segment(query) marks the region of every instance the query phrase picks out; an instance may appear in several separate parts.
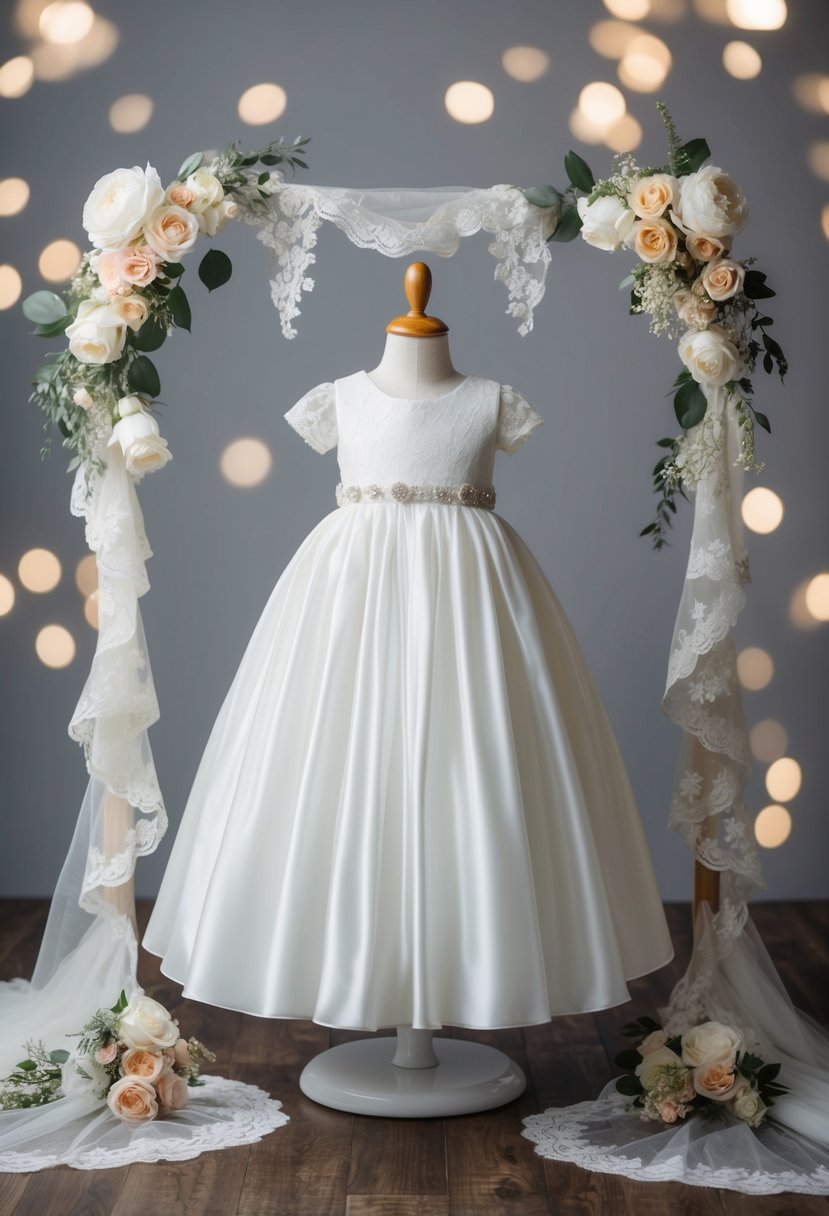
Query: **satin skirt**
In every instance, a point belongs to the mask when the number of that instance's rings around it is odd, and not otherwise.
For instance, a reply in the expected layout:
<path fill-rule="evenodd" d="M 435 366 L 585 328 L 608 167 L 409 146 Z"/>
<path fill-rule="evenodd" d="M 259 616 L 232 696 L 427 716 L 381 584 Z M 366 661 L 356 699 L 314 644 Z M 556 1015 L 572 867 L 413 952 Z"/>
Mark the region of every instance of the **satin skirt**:
<path fill-rule="evenodd" d="M 312 530 L 284 569 L 256 626 L 204 751 L 143 944 L 192 999 L 261 1016 L 308 1018 L 325 1025 L 370 1030 L 391 1026 L 493 1028 L 543 1023 L 555 1015 L 604 1009 L 629 1000 L 626 981 L 665 965 L 674 954 L 637 807 L 609 721 L 563 610 L 532 552 L 510 524 L 490 510 L 441 504 L 378 502 L 337 507 Z"/>

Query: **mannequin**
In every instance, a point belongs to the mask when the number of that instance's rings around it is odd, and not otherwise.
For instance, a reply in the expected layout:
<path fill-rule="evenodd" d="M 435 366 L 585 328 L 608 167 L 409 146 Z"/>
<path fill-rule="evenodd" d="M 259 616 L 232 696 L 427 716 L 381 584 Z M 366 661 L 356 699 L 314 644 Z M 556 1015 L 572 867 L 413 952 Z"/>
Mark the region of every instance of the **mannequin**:
<path fill-rule="evenodd" d="M 307 1065 L 300 1078 L 300 1089 L 313 1100 L 336 1109 L 389 1117 L 438 1117 L 482 1111 L 506 1104 L 522 1094 L 527 1084 L 521 1069 L 500 1051 L 477 1043 L 441 1037 L 435 1045 L 432 1030 L 400 1026 L 397 1035 L 349 1042 L 322 1053 Z M 426 263 L 418 262 L 408 266 L 403 284 L 411 310 L 389 322 L 383 356 L 377 367 L 367 375 L 387 395 L 413 400 L 438 398 L 466 380 L 452 365 L 446 323 L 424 313 L 431 290 L 432 275 Z"/>

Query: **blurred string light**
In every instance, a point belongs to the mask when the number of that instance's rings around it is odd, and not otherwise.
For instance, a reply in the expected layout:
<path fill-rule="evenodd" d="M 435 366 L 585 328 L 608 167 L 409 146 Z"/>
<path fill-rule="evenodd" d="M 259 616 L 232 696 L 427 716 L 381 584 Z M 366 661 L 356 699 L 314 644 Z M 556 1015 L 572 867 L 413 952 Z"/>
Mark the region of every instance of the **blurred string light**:
<path fill-rule="evenodd" d="M 13 306 L 19 298 L 22 290 L 22 281 L 19 272 L 9 264 L 0 264 L 0 310 L 4 310 Z"/>
<path fill-rule="evenodd" d="M 154 106 L 152 99 L 144 94 L 128 94 L 113 102 L 109 110 L 109 122 L 112 129 L 117 132 L 125 134 L 138 132 L 146 127 L 152 115 Z"/>
<path fill-rule="evenodd" d="M 99 627 L 99 592 L 96 590 L 86 597 L 84 604 L 84 616 L 87 622 L 92 628 L 97 630 Z"/>
<path fill-rule="evenodd" d="M 5 62 L 0 68 L 0 97 L 14 99 L 23 96 L 30 88 L 34 79 L 34 66 L 32 60 L 27 56 L 17 56 Z"/>
<path fill-rule="evenodd" d="M 640 20 L 648 16 L 651 8 L 650 0 L 604 0 L 605 8 L 615 17 L 633 21 Z"/>
<path fill-rule="evenodd" d="M 537 80 L 547 73 L 550 67 L 550 56 L 542 49 L 530 46 L 517 46 L 507 49 L 502 56 L 502 65 L 507 74 L 519 81 L 529 83 Z"/>
<path fill-rule="evenodd" d="M 81 261 L 81 250 L 73 241 L 66 239 L 57 239 L 46 246 L 41 252 L 38 263 L 39 272 L 45 280 L 52 282 L 62 282 L 68 280 L 75 272 Z"/>
<path fill-rule="evenodd" d="M 737 656 L 737 673 L 741 684 L 747 691 L 759 691 L 766 687 L 772 680 L 774 672 L 774 665 L 771 656 L 763 649 L 759 647 L 748 647 L 739 652 Z"/>
<path fill-rule="evenodd" d="M 756 724 L 750 731 L 750 744 L 752 752 L 756 759 L 766 764 L 770 764 L 784 756 L 788 746 L 788 737 L 785 728 L 776 719 L 764 719 Z"/>
<path fill-rule="evenodd" d="M 87 597 L 98 589 L 98 578 L 97 563 L 95 555 L 91 553 L 81 558 L 75 568 L 75 584 L 82 596 Z"/>
<path fill-rule="evenodd" d="M 15 589 L 13 583 L 4 575 L 0 574 L 0 616 L 4 616 L 10 613 L 14 605 L 15 599 Z"/>
<path fill-rule="evenodd" d="M 596 81 L 585 85 L 579 96 L 578 107 L 587 121 L 597 127 L 607 129 L 622 118 L 626 110 L 626 104 L 623 94 L 616 86 L 608 82 Z"/>
<path fill-rule="evenodd" d="M 228 444 L 223 451 L 220 458 L 220 470 L 223 477 L 231 484 L 239 487 L 248 488 L 261 484 L 269 474 L 272 466 L 272 457 L 268 446 L 261 440 L 250 437 L 242 437 Z"/>
<path fill-rule="evenodd" d="M 637 26 L 619 20 L 603 20 L 592 25 L 589 31 L 588 38 L 591 48 L 598 54 L 606 58 L 617 60 L 621 59 L 634 39 L 640 35 L 641 31 Z"/>
<path fill-rule="evenodd" d="M 467 80 L 454 82 L 446 91 L 444 100 L 447 113 L 456 121 L 466 124 L 477 124 L 487 121 L 494 113 L 494 96 L 491 90 L 482 83 Z"/>
<path fill-rule="evenodd" d="M 649 17 L 656 20 L 673 23 L 682 20 L 687 14 L 687 0 L 651 0 Z"/>
<path fill-rule="evenodd" d="M 740 29 L 755 30 L 778 30 L 785 24 L 787 17 L 787 7 L 786 0 L 727 0 L 726 11 L 731 22 Z"/>
<path fill-rule="evenodd" d="M 796 100 L 801 107 L 808 112 L 823 114 L 829 113 L 829 76 L 815 73 L 810 73 L 797 76 L 793 82 L 793 92 Z"/>
<path fill-rule="evenodd" d="M 829 141 L 816 141 L 810 145 L 807 155 L 809 167 L 814 175 L 823 180 L 829 181 Z"/>
<path fill-rule="evenodd" d="M 821 224 L 824 236 L 829 242 L 829 204 L 824 204 L 821 214 Z"/>
<path fill-rule="evenodd" d="M 238 103 L 238 113 L 240 118 L 250 125 L 263 125 L 276 121 L 284 112 L 287 102 L 287 94 L 281 86 L 275 83 L 265 82 L 250 87 L 241 96 Z"/>
<path fill-rule="evenodd" d="M 74 639 L 69 631 L 63 626 L 56 624 L 51 624 L 42 628 L 37 635 L 35 643 L 35 649 L 38 657 L 45 666 L 55 669 L 63 668 L 69 665 L 75 657 L 76 647 Z"/>
<path fill-rule="evenodd" d="M 754 826 L 755 838 L 762 848 L 776 848 L 783 844 L 789 837 L 792 827 L 792 820 L 789 811 L 783 806 L 773 804 L 765 807 L 756 817 Z"/>
<path fill-rule="evenodd" d="M 76 0 L 17 0 L 14 9 L 14 21 L 17 33 L 32 42 L 29 54 L 34 78 L 43 81 L 59 81 L 67 79 L 79 71 L 94 67 L 105 61 L 116 49 L 119 39 L 118 30 L 113 22 L 96 14 L 90 5 Z"/>
<path fill-rule="evenodd" d="M 799 583 L 795 588 L 790 597 L 788 609 L 789 620 L 793 626 L 802 631 L 810 631 L 816 629 L 820 623 L 814 616 L 807 605 L 807 592 L 811 581 L 807 579 Z"/>
<path fill-rule="evenodd" d="M 807 609 L 816 622 L 829 622 L 829 572 L 821 572 L 808 582 L 805 592 L 805 601 Z"/>
<path fill-rule="evenodd" d="M 30 196 L 30 188 L 24 179 L 13 177 L 0 180 L 0 217 L 9 217 L 17 214 L 25 208 Z"/>
<path fill-rule="evenodd" d="M 802 781 L 802 769 L 796 760 L 785 755 L 772 763 L 767 771 L 765 784 L 769 795 L 775 802 L 782 803 L 790 801 L 795 798 L 801 789 Z"/>
<path fill-rule="evenodd" d="M 61 45 L 70 45 L 82 41 L 90 32 L 94 23 L 95 14 L 89 5 L 81 0 L 56 0 L 43 8 L 38 21 L 39 32 L 46 42 Z"/>
<path fill-rule="evenodd" d="M 18 565 L 18 577 L 21 583 L 28 591 L 39 594 L 46 593 L 54 589 L 59 583 L 62 571 L 60 561 L 54 553 L 44 548 L 34 548 L 23 554 Z"/>
<path fill-rule="evenodd" d="M 748 528 L 757 534 L 768 534 L 774 531 L 781 523 L 784 513 L 784 506 L 780 497 L 773 491 L 765 487 L 758 486 L 749 491 L 742 500 L 741 513 L 743 521 Z"/>
<path fill-rule="evenodd" d="M 729 74 L 736 79 L 745 80 L 756 78 L 762 69 L 762 59 L 759 53 L 749 44 L 743 41 L 736 40 L 730 42 L 724 47 L 722 56 L 724 67 Z"/>
<path fill-rule="evenodd" d="M 693 0 L 695 10 L 700 17 L 712 23 L 724 25 L 731 25 L 727 7 L 727 0 Z"/>
<path fill-rule="evenodd" d="M 630 42 L 617 68 L 620 81 L 627 87 L 637 92 L 653 92 L 662 86 L 672 66 L 672 56 L 669 48 L 665 42 L 653 35 L 641 34 Z"/>
<path fill-rule="evenodd" d="M 615 152 L 629 152 L 636 148 L 641 142 L 643 135 L 642 126 L 633 115 L 626 114 L 604 133 L 603 142 Z"/>

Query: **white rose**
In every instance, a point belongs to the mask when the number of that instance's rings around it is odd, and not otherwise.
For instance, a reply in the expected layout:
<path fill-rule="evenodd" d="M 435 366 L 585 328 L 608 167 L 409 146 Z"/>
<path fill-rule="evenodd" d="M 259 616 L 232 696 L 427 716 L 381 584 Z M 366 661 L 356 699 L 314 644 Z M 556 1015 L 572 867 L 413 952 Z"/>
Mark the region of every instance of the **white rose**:
<path fill-rule="evenodd" d="M 680 1067 L 681 1062 L 677 1054 L 668 1048 L 664 1046 L 649 1052 L 634 1071 L 646 1089 L 651 1089 L 658 1078 L 658 1071 L 665 1067 Z"/>
<path fill-rule="evenodd" d="M 138 237 L 150 216 L 164 200 L 164 192 L 156 170 L 148 164 L 144 170 L 136 166 L 131 169 L 119 169 L 99 179 L 85 203 L 82 222 L 92 244 L 98 248 L 108 250 L 120 249 Z"/>
<path fill-rule="evenodd" d="M 703 285 L 711 298 L 717 302 L 731 298 L 742 291 L 745 277 L 745 268 L 733 260 L 723 257 L 706 264 L 701 276 Z"/>
<path fill-rule="evenodd" d="M 81 301 L 75 320 L 66 329 L 70 352 L 81 362 L 89 364 L 104 364 L 117 360 L 122 354 L 126 338 L 126 325 L 122 317 L 114 310 L 109 302 L 93 300 Z"/>
<path fill-rule="evenodd" d="M 166 441 L 162 438 L 155 418 L 147 411 L 141 410 L 128 414 L 115 424 L 108 446 L 118 443 L 124 455 L 127 471 L 139 482 L 146 473 L 156 471 L 173 458 Z M 125 1033 L 123 1020 L 127 1012 L 121 1018 L 122 1035 L 131 1047 L 169 1047 L 174 1045 L 178 1038 L 178 1029 L 164 1008 L 149 998 L 144 997 L 139 1000 L 150 1003 L 158 1013 L 142 1008 L 140 1013 L 141 1023 L 137 1032 L 134 1028 L 135 1018 L 132 1014 Z M 153 1018 L 157 1018 L 160 1037 L 151 1037 L 148 1030 L 143 1029 L 145 1025 L 149 1026 Z"/>
<path fill-rule="evenodd" d="M 194 197 L 187 207 L 195 213 L 199 214 L 219 203 L 224 198 L 224 192 L 221 184 L 218 179 L 205 168 L 199 168 L 186 179 L 184 184 Z"/>
<path fill-rule="evenodd" d="M 742 373 L 742 362 L 738 351 L 725 329 L 712 323 L 706 329 L 689 331 L 680 338 L 678 349 L 681 360 L 689 370 L 694 380 L 701 384 L 722 385 L 739 378 Z"/>
<path fill-rule="evenodd" d="M 733 1064 L 742 1042 L 741 1036 L 729 1026 L 716 1021 L 709 1021 L 693 1028 L 681 1037 L 682 1062 L 693 1068 L 716 1062 L 727 1062 Z M 701 338 L 711 333 L 712 327 L 701 334 L 694 334 L 693 338 Z"/>
<path fill-rule="evenodd" d="M 681 179 L 679 202 L 675 208 L 684 228 L 696 234 L 719 238 L 731 236 L 743 230 L 749 220 L 749 209 L 741 188 L 727 173 L 715 166 L 708 166 Z"/>
<path fill-rule="evenodd" d="M 142 326 L 149 316 L 149 309 L 147 303 L 140 295 L 134 294 L 114 296 L 109 304 L 112 309 L 131 330 L 136 331 Z"/>
<path fill-rule="evenodd" d="M 146 403 L 143 397 L 136 394 L 130 394 L 119 399 L 117 404 L 119 415 L 122 419 L 132 414 L 143 412 L 146 407 Z"/>
<path fill-rule="evenodd" d="M 764 1119 L 767 1109 L 758 1092 L 745 1083 L 740 1086 L 729 1102 L 728 1107 L 735 1116 L 753 1127 L 758 1126 Z"/>
<path fill-rule="evenodd" d="M 634 180 L 628 195 L 628 204 L 637 216 L 642 219 L 652 219 L 663 215 L 667 208 L 673 204 L 678 192 L 678 181 L 672 176 L 660 172 Z"/>
<path fill-rule="evenodd" d="M 199 225 L 196 216 L 184 208 L 175 205 L 160 207 L 150 218 L 145 228 L 146 241 L 159 255 L 165 261 L 176 261 L 192 249 L 199 235 Z"/>
<path fill-rule="evenodd" d="M 153 1051 L 159 1048 L 174 1046 L 180 1035 L 177 1026 L 164 1006 L 143 994 L 132 999 L 122 1013 L 120 1020 L 120 1037 L 130 1048 L 141 1048 Z M 116 424 L 113 435 L 121 428 L 133 427 L 143 418 L 153 423 L 156 436 L 159 428 L 150 414 L 130 416 Z M 118 439 L 123 448 L 123 441 L 119 434 Z M 122 434 L 130 433 L 126 429 Z"/>
<path fill-rule="evenodd" d="M 581 236 L 587 243 L 597 248 L 608 251 L 614 251 L 618 249 L 630 232 L 635 219 L 634 213 L 616 196 L 598 197 L 591 205 L 584 196 L 577 201 L 577 209 L 582 221 Z"/>

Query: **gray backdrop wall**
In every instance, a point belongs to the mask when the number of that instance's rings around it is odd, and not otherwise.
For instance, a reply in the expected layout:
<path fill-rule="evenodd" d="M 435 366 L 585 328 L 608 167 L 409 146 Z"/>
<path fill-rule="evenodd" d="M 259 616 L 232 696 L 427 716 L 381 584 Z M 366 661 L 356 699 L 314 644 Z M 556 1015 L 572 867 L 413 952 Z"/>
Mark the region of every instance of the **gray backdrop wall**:
<path fill-rule="evenodd" d="M 598 0 L 564 4 L 541 0 L 421 0 L 416 5 L 376 0 L 170 4 L 163 0 L 124 5 L 107 1 L 96 6 L 120 28 L 120 47 L 105 64 L 60 83 L 38 83 L 19 101 L 2 101 L 0 176 L 22 176 L 32 184 L 32 201 L 18 216 L 0 220 L 1 259 L 18 267 L 27 293 L 41 286 L 37 254 L 55 236 L 83 242 L 81 207 L 95 179 L 118 165 L 153 163 L 168 181 L 187 152 L 237 139 L 252 145 L 278 134 L 311 134 L 309 182 L 356 185 L 465 185 L 562 183 L 564 152 L 575 146 L 603 173 L 612 154 L 580 144 L 568 131 L 568 117 L 585 82 L 614 78 L 614 65 L 589 49 L 588 27 L 609 14 Z M 139 866 L 138 892 L 154 893 L 210 727 L 268 593 L 300 541 L 334 504 L 335 452 L 319 457 L 283 422 L 282 413 L 311 385 L 377 364 L 388 319 L 400 310 L 403 264 L 355 248 L 336 230 L 321 232 L 314 292 L 305 298 L 297 339 L 284 341 L 268 296 L 266 255 L 249 229 L 230 225 L 220 240 L 235 264 L 232 282 L 209 300 L 189 269 L 195 333 L 178 335 L 158 356 L 167 408 L 161 418 L 175 461 L 139 488 L 151 544 L 151 591 L 142 604 L 163 718 L 150 734 L 173 827 L 163 847 Z M 652 511 L 648 480 L 657 438 L 673 428 L 667 391 L 679 366 L 671 343 L 649 336 L 644 320 L 630 318 L 617 286 L 629 262 L 574 245 L 555 247 L 548 289 L 531 335 L 519 338 L 481 235 L 467 240 L 453 259 L 434 259 L 433 311 L 448 320 L 457 368 L 515 384 L 547 419 L 528 445 L 495 465 L 500 510 L 532 546 L 571 617 L 606 702 L 631 772 L 665 898 L 688 897 L 691 861 L 665 824 L 679 735 L 659 711 L 667 653 L 686 556 L 690 511 L 681 516 L 673 547 L 656 556 L 636 534 Z M 829 70 L 829 14 L 823 0 L 790 0 L 788 22 L 779 32 L 746 36 L 702 20 L 690 6 L 676 24 L 644 23 L 669 43 L 675 65 L 662 91 L 686 137 L 706 135 L 716 159 L 744 184 L 754 216 L 737 252 L 757 254 L 779 296 L 772 309 L 793 369 L 784 387 L 762 376 L 758 403 L 773 419 L 774 436 L 759 441 L 767 467 L 757 482 L 778 491 L 787 509 L 781 528 L 751 542 L 754 580 L 737 641 L 766 648 L 775 660 L 775 677 L 763 692 L 746 695 L 749 722 L 770 716 L 782 721 L 804 774 L 789 841 L 764 855 L 769 898 L 828 896 L 826 837 L 826 627 L 798 631 L 787 614 L 794 587 L 829 565 L 826 549 L 827 366 L 824 311 L 827 247 L 819 220 L 829 189 L 806 166 L 809 142 L 829 138 L 829 117 L 804 113 L 791 94 L 796 75 Z M 16 606 L 0 623 L 3 666 L 1 892 L 39 896 L 52 890 L 86 783 L 82 756 L 65 732 L 95 645 L 71 574 L 85 550 L 81 522 L 69 516 L 65 453 L 40 461 L 41 419 L 27 401 L 29 377 L 45 350 L 16 307 L 0 316 L 4 377 L 0 569 L 18 586 Z M 257 489 L 233 489 L 218 473 L 221 448 L 239 435 L 259 435 L 274 451 L 273 472 Z M 459 78 L 483 81 L 495 92 L 495 116 L 480 126 L 460 125 L 443 108 L 444 89 Z M 287 89 L 287 111 L 274 127 L 245 127 L 235 105 L 245 87 L 271 79 Z M 55 592 L 35 597 L 16 584 L 17 561 L 34 545 L 53 549 L 65 571 Z M 68 626 L 78 642 L 77 658 L 64 670 L 49 670 L 36 659 L 33 639 L 43 623 Z M 155 114 L 141 133 L 118 136 L 107 125 L 111 101 L 133 91 L 153 97 Z M 518 43 L 548 50 L 552 69 L 535 84 L 519 84 L 500 67 L 503 50 Z M 736 82 L 721 68 L 721 47 L 732 37 L 747 37 L 764 55 L 764 70 L 754 82 Z M 628 105 L 644 126 L 643 162 L 661 161 L 664 145 L 653 95 L 628 93 Z M 2 59 L 23 50 L 6 5 L 1 19 Z M 759 765 L 749 792 L 754 812 L 768 802 Z"/>

